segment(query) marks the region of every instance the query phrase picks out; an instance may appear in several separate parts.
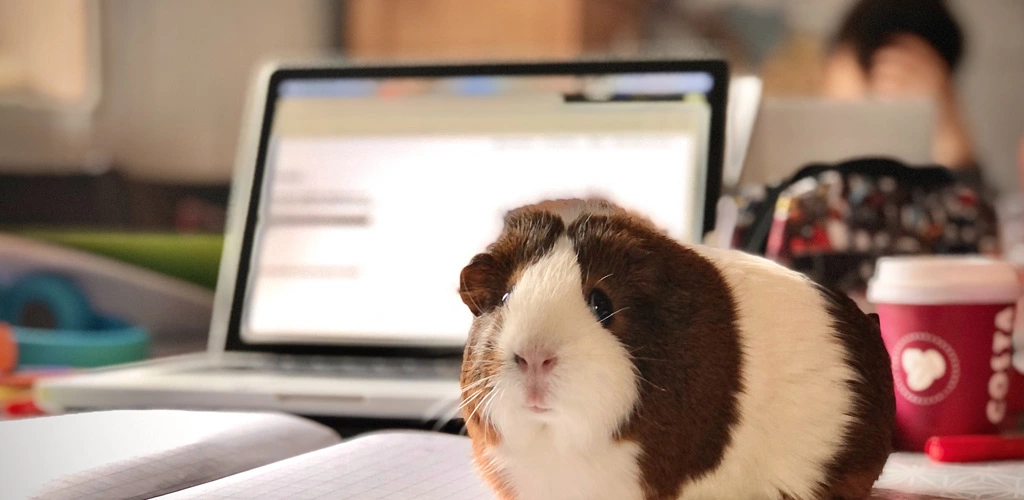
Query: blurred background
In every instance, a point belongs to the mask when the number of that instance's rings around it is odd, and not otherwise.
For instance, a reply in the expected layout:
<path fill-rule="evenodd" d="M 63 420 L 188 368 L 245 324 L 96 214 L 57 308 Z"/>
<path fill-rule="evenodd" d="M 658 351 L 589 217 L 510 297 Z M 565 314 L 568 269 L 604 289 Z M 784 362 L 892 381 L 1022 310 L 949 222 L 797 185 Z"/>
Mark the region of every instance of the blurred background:
<path fill-rule="evenodd" d="M 939 118 L 931 160 L 952 169 L 976 172 L 985 194 L 998 206 L 1011 240 L 1019 240 L 1021 183 L 1017 172 L 1024 162 L 1024 29 L 1024 2 L 1017 0 L 950 0 L 948 7 L 956 26 L 940 26 L 937 45 L 908 41 L 899 51 L 876 52 L 867 33 L 878 21 L 846 26 L 853 2 L 847 0 L 289 0 L 0 0 L 0 231 L 106 256 L 165 275 L 194 287 L 181 293 L 206 294 L 214 289 L 229 187 L 247 87 L 257 63 L 267 58 L 335 54 L 351 59 L 392 60 L 443 59 L 534 59 L 671 54 L 681 51 L 729 59 L 734 77 L 758 76 L 762 100 L 825 96 L 841 100 L 863 98 L 867 87 L 888 85 L 888 96 L 933 99 Z M 887 84 L 868 81 L 863 73 L 881 57 L 897 61 Z M 855 37 L 833 43 L 844 30 Z M 914 0 L 896 3 L 914 9 Z M 197 339 L 206 333 L 199 320 Z"/>
<path fill-rule="evenodd" d="M 761 76 L 764 97 L 820 95 L 829 43 L 852 4 L 849 0 L 505 0 L 482 2 L 467 0 L 292 0 L 0 0 L 0 223 L 5 226 L 66 227 L 217 233 L 222 229 L 224 205 L 248 82 L 255 64 L 265 57 L 327 53 L 384 60 L 424 58 L 555 58 L 594 54 L 658 53 L 693 47 L 729 58 L 735 73 Z M 962 28 L 963 55 L 954 75 L 965 123 L 987 185 L 1002 197 L 1020 192 L 1016 170 L 1018 146 L 1024 126 L 1024 56 L 1024 3 L 1016 0 L 952 0 L 948 5 Z"/>

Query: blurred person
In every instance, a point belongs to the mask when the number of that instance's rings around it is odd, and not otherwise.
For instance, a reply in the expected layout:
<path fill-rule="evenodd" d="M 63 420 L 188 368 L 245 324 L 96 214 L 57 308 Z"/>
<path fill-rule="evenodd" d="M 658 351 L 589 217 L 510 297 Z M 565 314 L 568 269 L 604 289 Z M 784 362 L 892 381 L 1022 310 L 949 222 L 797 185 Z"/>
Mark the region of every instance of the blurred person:
<path fill-rule="evenodd" d="M 844 99 L 897 99 L 922 98 L 931 100 L 936 105 L 937 121 L 933 139 L 932 154 L 933 162 L 954 170 L 969 183 L 981 187 L 980 173 L 975 157 L 971 138 L 961 110 L 956 87 L 955 76 L 964 52 L 964 38 L 960 27 L 943 0 L 858 0 L 848 12 L 835 34 L 824 63 L 821 90 L 825 97 Z"/>

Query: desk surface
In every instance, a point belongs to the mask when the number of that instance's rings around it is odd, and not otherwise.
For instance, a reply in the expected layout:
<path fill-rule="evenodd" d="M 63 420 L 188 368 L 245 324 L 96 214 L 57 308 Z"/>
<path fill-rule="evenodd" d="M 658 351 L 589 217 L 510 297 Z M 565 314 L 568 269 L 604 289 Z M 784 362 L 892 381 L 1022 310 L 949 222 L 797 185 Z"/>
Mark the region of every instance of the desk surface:
<path fill-rule="evenodd" d="M 924 454 L 896 453 L 890 457 L 882 476 L 875 485 L 880 491 L 872 498 L 892 500 L 904 500 L 950 498 L 993 499 L 1015 499 L 1024 498 L 1024 461 L 1012 461 L 981 463 L 949 464 L 932 462 Z"/>
<path fill-rule="evenodd" d="M 872 494 L 869 500 L 948 500 L 955 497 L 941 497 L 924 494 L 906 493 L 889 490 L 882 490 L 876 489 Z"/>

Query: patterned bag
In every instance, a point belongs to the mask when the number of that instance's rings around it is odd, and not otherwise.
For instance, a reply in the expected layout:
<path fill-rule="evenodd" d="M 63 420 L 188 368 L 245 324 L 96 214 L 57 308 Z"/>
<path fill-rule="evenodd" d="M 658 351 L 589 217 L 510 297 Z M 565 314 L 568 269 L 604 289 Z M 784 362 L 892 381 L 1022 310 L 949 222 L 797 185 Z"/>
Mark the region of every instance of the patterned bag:
<path fill-rule="evenodd" d="M 890 159 L 866 158 L 831 165 L 817 164 L 806 167 L 782 184 L 741 200 L 741 214 L 734 240 L 734 246 L 745 251 L 765 256 L 806 274 L 815 281 L 856 296 L 863 294 L 878 257 L 904 254 L 995 254 L 999 249 L 996 213 L 968 183 L 957 178 L 953 172 L 941 167 L 910 167 Z"/>

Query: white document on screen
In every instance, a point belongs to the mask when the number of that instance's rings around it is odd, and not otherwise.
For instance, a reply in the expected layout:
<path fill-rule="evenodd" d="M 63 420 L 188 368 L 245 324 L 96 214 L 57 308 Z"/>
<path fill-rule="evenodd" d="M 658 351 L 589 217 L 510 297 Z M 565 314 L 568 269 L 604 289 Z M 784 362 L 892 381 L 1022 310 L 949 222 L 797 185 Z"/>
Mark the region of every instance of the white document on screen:
<path fill-rule="evenodd" d="M 461 268 L 499 234 L 503 215 L 510 209 L 546 198 L 602 196 L 649 215 L 673 235 L 687 240 L 693 230 L 692 208 L 698 175 L 691 163 L 696 145 L 690 134 L 669 132 L 546 135 L 542 137 L 518 136 L 282 137 L 273 148 L 274 163 L 258 235 L 244 334 L 251 341 L 325 341 L 341 332 L 350 340 L 362 336 L 377 342 L 400 335 L 402 341 L 449 344 L 463 341 L 472 317 L 457 295 Z"/>

